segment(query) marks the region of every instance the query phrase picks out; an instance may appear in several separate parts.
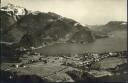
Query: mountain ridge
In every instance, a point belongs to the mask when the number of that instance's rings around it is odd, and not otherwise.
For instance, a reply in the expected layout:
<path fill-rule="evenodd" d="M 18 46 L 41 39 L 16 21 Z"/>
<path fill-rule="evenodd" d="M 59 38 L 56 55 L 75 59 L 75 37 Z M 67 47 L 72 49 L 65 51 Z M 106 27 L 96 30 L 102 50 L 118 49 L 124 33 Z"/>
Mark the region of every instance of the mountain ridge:
<path fill-rule="evenodd" d="M 1 19 L 3 22 L 8 21 L 5 23 L 1 23 L 2 26 L 1 31 L 3 38 L 2 36 L 2 41 L 7 42 L 14 42 L 19 43 L 22 45 L 28 41 L 32 41 L 29 43 L 32 43 L 33 46 L 41 45 L 43 43 L 47 44 L 45 43 L 60 42 L 74 42 L 78 43 L 83 42 L 89 43 L 87 42 L 92 42 L 96 39 L 93 36 L 93 34 L 89 28 L 81 25 L 81 24 L 74 20 L 69 18 L 63 17 L 55 13 L 51 12 L 45 13 L 46 12 L 34 11 L 28 12 L 30 11 L 26 9 L 21 7 L 21 9 L 20 8 L 19 6 L 14 6 L 14 8 L 12 4 L 8 6 L 7 5 L 5 9 L 4 6 L 1 10 L 1 12 L 5 12 L 1 15 L 6 15 L 4 19 L 3 16 L 1 16 Z M 16 8 L 18 12 L 18 10 L 23 10 L 23 12 L 27 12 L 22 14 L 18 14 L 16 11 L 15 13 Z M 82 30 L 83 30 L 82 34 L 83 34 L 82 38 L 81 35 L 76 35 L 77 32 L 81 31 Z M 14 10 L 14 13 L 10 12 L 4 10 L 9 10 L 11 11 Z M 52 39 L 46 39 L 47 37 L 48 36 Z M 19 18 L 18 20 L 14 20 L 18 18 L 16 17 L 20 17 Z M 9 14 L 11 13 L 13 15 L 8 15 L 8 12 Z M 10 10 L 10 6 L 13 9 L 11 10 Z M 74 34 L 75 34 L 75 36 L 79 36 L 78 37 L 74 37 Z M 31 38 L 26 37 L 28 36 L 31 36 Z M 5 20 L 5 21 L 2 20 L 6 19 Z M 77 39 L 78 38 L 79 38 L 79 40 Z"/>

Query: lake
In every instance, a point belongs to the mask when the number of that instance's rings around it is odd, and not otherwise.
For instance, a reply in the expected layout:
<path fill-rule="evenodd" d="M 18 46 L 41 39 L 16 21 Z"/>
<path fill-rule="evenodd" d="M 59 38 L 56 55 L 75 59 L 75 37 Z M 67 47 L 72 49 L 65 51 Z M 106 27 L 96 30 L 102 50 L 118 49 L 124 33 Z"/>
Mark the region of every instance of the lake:
<path fill-rule="evenodd" d="M 98 53 L 107 52 L 122 51 L 127 50 L 127 31 L 114 31 L 109 34 L 113 34 L 108 38 L 104 38 L 98 39 L 96 41 L 85 45 L 72 43 L 72 44 L 63 43 L 59 43 L 49 46 L 42 48 L 38 50 L 37 51 L 43 54 L 49 55 L 62 54 L 74 54 L 78 53 L 91 52 L 100 52 Z"/>

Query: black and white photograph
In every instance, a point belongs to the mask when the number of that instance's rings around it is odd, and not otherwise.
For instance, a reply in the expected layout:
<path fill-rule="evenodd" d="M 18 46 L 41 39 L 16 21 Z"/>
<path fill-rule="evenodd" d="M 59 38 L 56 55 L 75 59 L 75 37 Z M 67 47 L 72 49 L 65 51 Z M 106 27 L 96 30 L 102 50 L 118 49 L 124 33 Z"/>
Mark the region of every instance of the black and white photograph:
<path fill-rule="evenodd" d="M 128 83 L 128 62 L 127 39 L 127 0 L 1 0 L 0 3 L 0 83 L 39 83 L 60 82 L 65 83 L 63 82 L 89 83 L 93 82 L 100 83 L 108 83 L 112 82 L 117 83 L 118 82 Z"/>

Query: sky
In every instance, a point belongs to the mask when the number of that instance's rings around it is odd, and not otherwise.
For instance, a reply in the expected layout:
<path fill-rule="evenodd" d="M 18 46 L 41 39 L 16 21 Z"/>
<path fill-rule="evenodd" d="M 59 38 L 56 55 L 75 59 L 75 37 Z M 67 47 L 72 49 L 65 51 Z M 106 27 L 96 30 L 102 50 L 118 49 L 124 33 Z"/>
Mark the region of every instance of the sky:
<path fill-rule="evenodd" d="M 2 2 L 1 6 L 2 5 L 3 6 L 9 3 L 10 3 L 24 7 L 30 10 L 36 11 L 49 12 L 54 12 L 61 15 L 62 16 L 66 17 L 71 18 L 81 23 L 82 24 L 96 25 L 97 24 L 105 24 L 110 21 L 126 21 L 127 19 L 127 0 L 1 0 Z"/>

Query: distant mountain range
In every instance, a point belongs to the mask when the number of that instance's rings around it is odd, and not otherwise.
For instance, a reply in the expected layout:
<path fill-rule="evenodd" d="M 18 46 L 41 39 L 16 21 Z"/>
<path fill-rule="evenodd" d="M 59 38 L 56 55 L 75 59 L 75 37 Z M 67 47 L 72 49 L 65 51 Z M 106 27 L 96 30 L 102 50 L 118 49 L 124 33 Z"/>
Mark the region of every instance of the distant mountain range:
<path fill-rule="evenodd" d="M 104 29 L 102 29 L 102 31 L 109 32 L 117 30 L 127 30 L 127 22 L 123 21 L 112 21 L 108 22 L 105 26 L 104 24 Z"/>
<path fill-rule="evenodd" d="M 1 42 L 8 42 L 17 43 L 18 45 L 27 47 L 34 46 L 39 46 L 44 44 L 48 44 L 58 42 L 66 42 L 85 43 L 89 43 L 95 41 L 96 38 L 98 38 L 106 36 L 105 34 L 101 34 L 101 32 L 94 31 L 89 29 L 87 26 L 82 26 L 81 24 L 74 20 L 69 18 L 63 17 L 55 13 L 51 12 L 46 13 L 44 12 L 36 11 L 32 11 L 28 10 L 25 8 L 13 5 L 14 4 L 10 4 L 6 6 L 1 8 L 0 12 L 1 18 L 0 16 L 1 22 L 1 26 L 0 31 L 2 35 L 1 36 Z M 112 21 L 108 23 L 108 24 L 101 26 L 97 27 L 100 28 L 101 30 L 102 31 L 109 31 L 114 30 L 119 27 L 121 27 L 121 29 L 127 26 L 126 24 L 128 23 L 124 22 Z M 97 26 L 90 26 L 92 27 L 96 27 Z M 102 27 L 102 29 L 101 28 Z"/>
<path fill-rule="evenodd" d="M 104 25 L 88 25 L 87 28 L 88 26 L 90 30 L 91 28 L 91 30 L 95 35 L 96 39 L 97 38 L 107 37 L 109 33 L 113 32 L 114 31 L 120 31 L 124 30 L 127 31 L 127 22 L 123 21 L 111 21 L 106 24 Z"/>
<path fill-rule="evenodd" d="M 123 21 L 111 21 L 106 24 L 104 25 L 88 25 L 88 27 L 92 30 L 97 31 L 101 31 L 107 33 L 112 32 L 110 31 L 121 30 L 126 30 L 127 28 L 127 22 Z"/>

